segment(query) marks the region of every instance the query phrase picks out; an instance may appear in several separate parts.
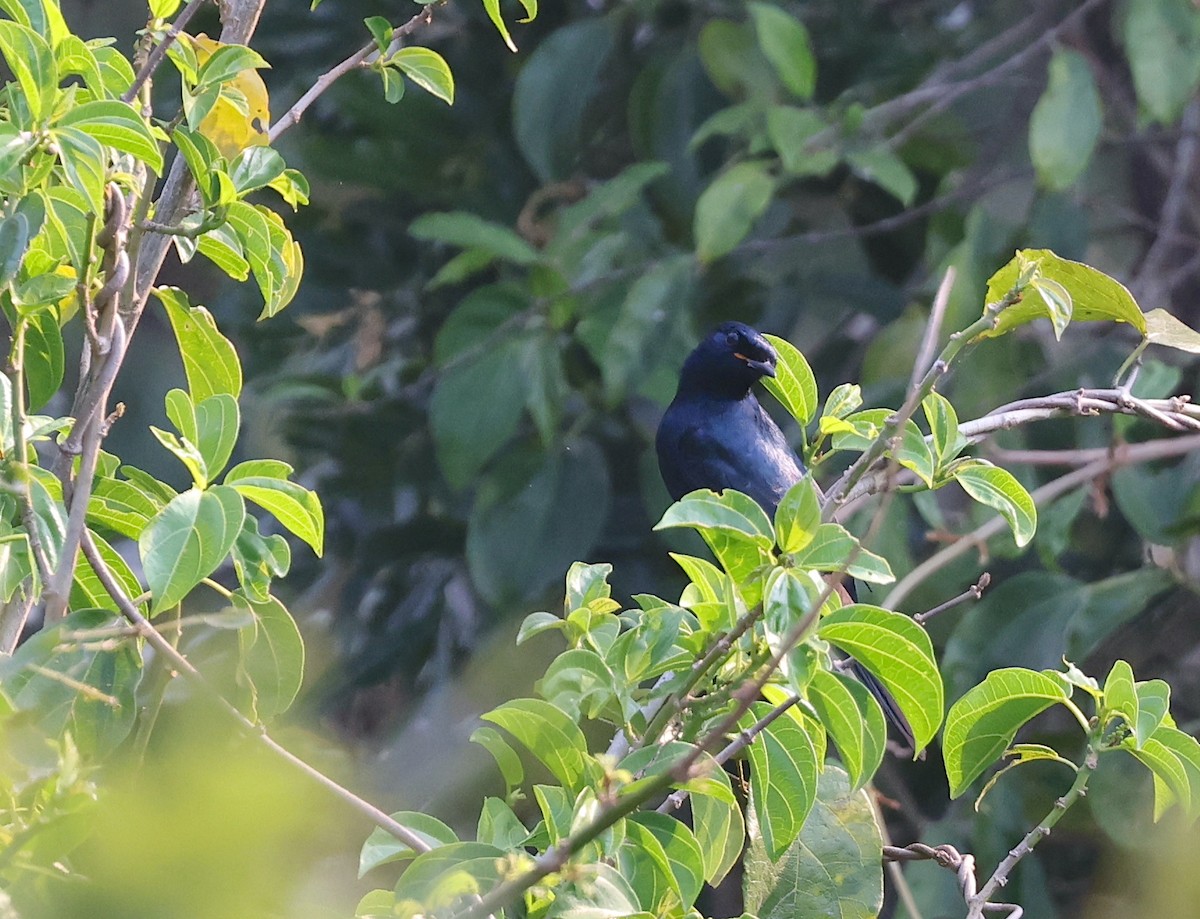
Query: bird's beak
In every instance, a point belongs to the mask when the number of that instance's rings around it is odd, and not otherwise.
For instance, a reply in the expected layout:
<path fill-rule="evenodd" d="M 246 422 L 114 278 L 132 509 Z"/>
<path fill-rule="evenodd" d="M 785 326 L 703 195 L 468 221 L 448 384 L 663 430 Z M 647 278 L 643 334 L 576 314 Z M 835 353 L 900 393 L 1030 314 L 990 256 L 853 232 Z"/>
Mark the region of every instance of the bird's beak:
<path fill-rule="evenodd" d="M 753 360 L 743 354 L 735 352 L 734 356 L 743 361 L 749 367 L 756 370 L 763 375 L 774 378 L 776 375 L 776 371 L 772 362 Z"/>

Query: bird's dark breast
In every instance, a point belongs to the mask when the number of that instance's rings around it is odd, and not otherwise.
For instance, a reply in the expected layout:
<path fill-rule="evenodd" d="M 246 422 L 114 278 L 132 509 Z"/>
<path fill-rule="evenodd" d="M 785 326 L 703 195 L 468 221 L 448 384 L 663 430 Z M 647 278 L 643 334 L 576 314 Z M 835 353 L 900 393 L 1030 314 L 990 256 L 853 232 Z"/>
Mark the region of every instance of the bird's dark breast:
<path fill-rule="evenodd" d="M 658 433 L 657 446 L 660 468 L 671 497 L 677 500 L 691 491 L 702 488 L 717 490 L 733 489 L 750 495 L 771 515 L 782 496 L 804 474 L 778 428 L 753 397 L 741 400 L 678 400 L 668 409 Z"/>

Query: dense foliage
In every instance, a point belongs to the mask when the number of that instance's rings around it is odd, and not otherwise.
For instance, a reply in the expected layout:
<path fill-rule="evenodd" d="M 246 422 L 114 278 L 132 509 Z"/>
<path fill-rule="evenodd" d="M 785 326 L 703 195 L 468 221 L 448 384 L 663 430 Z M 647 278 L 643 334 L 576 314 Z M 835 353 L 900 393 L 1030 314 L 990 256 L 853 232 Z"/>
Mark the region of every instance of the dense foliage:
<path fill-rule="evenodd" d="M 1195 582 L 1196 434 L 1200 413 L 1192 404 L 1194 209 L 1200 14 L 1185 0 L 1021 6 L 646 2 L 608 7 L 452 2 L 394 12 L 351 0 L 297 5 L 154 0 L 132 51 L 73 33 L 53 0 L 0 0 L 0 52 L 13 76 L 0 97 L 0 299 L 12 341 L 0 391 L 0 716 L 3 726 L 0 881 L 16 915 L 158 915 L 173 896 L 206 916 L 314 912 L 294 852 L 358 850 L 362 828 L 331 844 L 334 803 L 377 824 L 359 857 L 370 882 L 359 915 L 686 915 L 692 910 L 873 916 L 886 909 L 881 861 L 928 856 L 957 871 L 892 876 L 906 911 L 980 915 L 1004 900 L 1047 911 L 1095 867 L 1036 858 L 1064 814 L 1089 845 L 1148 846 L 1142 816 L 1185 827 L 1200 813 L 1200 762 L 1187 640 L 1173 640 Z M 779 333 L 780 375 L 767 383 L 812 471 L 769 518 L 744 495 L 698 492 L 669 507 L 648 446 L 683 356 L 709 320 L 736 316 Z M 486 665 L 516 673 L 517 685 L 488 679 L 450 732 L 437 708 L 416 709 L 440 737 L 416 754 L 445 797 L 388 815 L 327 776 L 346 771 L 324 739 L 275 736 L 302 687 L 308 637 L 308 700 L 352 732 L 410 695 L 419 674 L 444 686 L 489 619 L 513 621 L 555 592 L 567 570 L 564 611 L 525 617 L 517 649 L 476 652 L 461 680 L 471 686 Z M 888 757 L 881 709 L 838 659 L 850 652 L 896 696 L 927 759 L 901 770 Z M 469 735 L 497 761 L 503 786 L 461 785 L 450 771 Z M 374 799 L 423 802 L 419 777 L 378 762 Z M 1167 635 L 1165 659 L 1138 649 L 1147 620 Z M 843 605 L 830 580 L 863 581 L 866 602 Z M 343 869 L 335 910 L 352 906 Z"/>

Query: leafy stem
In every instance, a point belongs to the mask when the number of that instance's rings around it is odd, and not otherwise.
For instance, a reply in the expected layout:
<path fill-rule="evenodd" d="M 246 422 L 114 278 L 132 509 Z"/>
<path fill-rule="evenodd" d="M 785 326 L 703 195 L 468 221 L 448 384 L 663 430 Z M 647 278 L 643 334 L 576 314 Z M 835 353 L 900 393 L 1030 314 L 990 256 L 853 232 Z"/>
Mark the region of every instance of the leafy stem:
<path fill-rule="evenodd" d="M 1066 794 L 1056 800 L 1052 808 L 1036 827 L 1031 829 L 1022 840 L 999 864 L 989 879 L 978 892 L 967 897 L 968 919 L 980 919 L 989 908 L 989 899 L 998 888 L 1006 884 L 1013 869 L 1044 838 L 1048 835 L 1070 807 L 1086 794 L 1087 786 L 1098 764 L 1098 752 L 1093 738 L 1089 740 L 1083 761 L 1077 771 L 1074 781 Z"/>
<path fill-rule="evenodd" d="M 1021 300 L 1022 289 L 1019 283 L 999 300 L 986 306 L 980 318 L 966 328 L 953 334 L 938 357 L 929 368 L 916 386 L 912 387 L 903 405 L 887 419 L 879 433 L 868 447 L 827 492 L 823 504 L 823 519 L 829 520 L 845 498 L 882 457 L 921 403 L 935 388 L 937 384 L 950 370 L 954 362 L 985 333 L 994 329 L 1003 311 Z"/>

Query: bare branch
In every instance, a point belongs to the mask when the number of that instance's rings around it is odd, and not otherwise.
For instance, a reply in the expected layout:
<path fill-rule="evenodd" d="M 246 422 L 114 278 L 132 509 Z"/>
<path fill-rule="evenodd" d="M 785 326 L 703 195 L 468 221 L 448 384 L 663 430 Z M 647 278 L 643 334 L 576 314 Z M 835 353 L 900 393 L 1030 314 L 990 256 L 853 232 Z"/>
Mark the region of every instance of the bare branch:
<path fill-rule="evenodd" d="M 1200 435 L 1191 436 L 1117 447 L 1103 457 L 1046 484 L 1030 493 L 1036 505 L 1042 506 L 1077 487 L 1084 485 L 1118 467 L 1181 455 L 1200 448 Z M 1008 524 L 997 515 L 969 534 L 965 535 L 919 564 L 895 585 L 880 605 L 894 610 L 912 591 L 916 586 L 960 556 L 989 538 L 1003 531 Z"/>
<path fill-rule="evenodd" d="M 935 295 L 910 380 L 909 391 L 915 391 L 932 364 L 945 314 L 956 277 L 956 269 L 949 265 Z"/>
<path fill-rule="evenodd" d="M 85 555 L 105 589 L 117 604 L 121 613 L 147 642 L 210 701 L 237 723 L 247 736 L 254 738 L 282 760 L 349 805 L 372 822 L 418 852 L 430 851 L 430 847 L 423 838 L 382 811 L 299 758 L 270 737 L 263 726 L 251 720 L 224 698 L 190 662 L 151 624 L 127 595 L 99 553 L 90 533 L 85 530 L 82 539 L 82 547 Z"/>
<path fill-rule="evenodd" d="M 975 584 L 959 595 L 923 613 L 914 614 L 913 619 L 921 625 L 938 615 L 956 607 L 967 601 L 974 601 L 980 599 L 985 589 L 990 585 L 991 579 L 990 573 L 984 572 Z"/>

